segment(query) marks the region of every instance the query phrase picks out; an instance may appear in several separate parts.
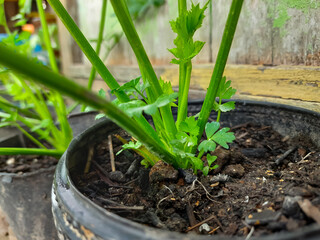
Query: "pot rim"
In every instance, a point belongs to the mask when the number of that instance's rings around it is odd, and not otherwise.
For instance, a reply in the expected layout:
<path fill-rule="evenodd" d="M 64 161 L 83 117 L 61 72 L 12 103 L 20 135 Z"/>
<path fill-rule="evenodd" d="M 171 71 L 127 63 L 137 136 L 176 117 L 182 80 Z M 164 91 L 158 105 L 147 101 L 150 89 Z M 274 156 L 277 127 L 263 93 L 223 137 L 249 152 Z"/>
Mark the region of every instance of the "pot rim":
<path fill-rule="evenodd" d="M 70 176 L 70 173 L 68 167 L 68 159 L 74 148 L 80 140 L 95 131 L 110 123 L 116 126 L 118 126 L 107 118 L 102 121 L 97 123 L 73 139 L 70 144 L 67 150 L 62 157 L 59 162 L 56 170 L 55 179 L 57 182 L 53 184 L 53 191 L 57 191 L 52 196 L 53 201 L 59 200 L 61 199 L 59 188 L 66 188 L 62 190 L 64 192 L 70 190 L 74 192 L 68 196 L 73 198 L 72 202 L 77 203 L 78 199 L 84 200 L 86 204 L 79 204 L 87 209 L 93 208 L 95 214 L 100 214 L 99 218 L 109 217 L 109 223 L 116 222 L 124 225 L 120 228 L 126 227 L 126 231 L 136 236 L 147 233 L 151 234 L 148 239 L 164 239 L 163 236 L 166 239 L 195 239 L 203 240 L 211 237 L 207 235 L 203 235 L 187 234 L 154 228 L 140 224 L 119 216 L 97 205 L 82 194 L 75 186 Z M 293 232 L 281 232 L 270 235 L 250 238 L 251 239 L 268 240 L 279 239 L 277 240 L 296 239 L 304 239 L 306 233 L 313 237 L 313 234 L 320 235 L 320 225 L 315 223 L 299 229 Z M 275 103 L 261 101 L 243 100 L 232 99 L 231 101 L 236 101 L 237 104 L 275 108 L 311 115 L 320 118 L 320 113 L 298 107 Z M 231 236 L 218 236 L 212 235 L 211 239 L 232 240 L 243 239 L 243 237 Z M 81 224 L 88 226 L 93 226 L 90 223 L 91 219 L 87 218 L 82 220 Z M 202 104 L 203 100 L 190 100 L 189 104 Z M 69 214 L 76 208 L 72 207 L 72 209 L 66 209 Z M 66 179 L 57 172 L 60 171 L 65 174 Z M 56 176 L 64 178 L 63 181 L 58 181 Z M 78 221 L 77 217 L 73 216 Z M 152 238 L 153 235 L 157 237 Z"/>

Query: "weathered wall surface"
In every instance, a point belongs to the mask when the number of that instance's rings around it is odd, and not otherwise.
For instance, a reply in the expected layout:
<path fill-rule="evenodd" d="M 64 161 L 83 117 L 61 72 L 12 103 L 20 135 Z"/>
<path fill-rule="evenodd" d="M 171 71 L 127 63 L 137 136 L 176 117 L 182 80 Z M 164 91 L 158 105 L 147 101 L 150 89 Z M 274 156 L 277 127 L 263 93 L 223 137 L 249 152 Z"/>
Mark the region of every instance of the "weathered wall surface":
<path fill-rule="evenodd" d="M 238 64 L 297 65 L 307 65 L 320 66 L 320 0 L 246 0 L 243 9 L 228 63 Z M 175 36 L 167 22 L 177 16 L 177 0 L 167 0 L 166 4 L 156 9 L 149 9 L 143 21 L 137 21 L 138 31 L 149 55 L 153 62 L 159 64 L 168 64 L 173 56 L 166 49 L 173 47 L 172 42 Z M 212 2 L 213 8 L 212 48 L 210 52 L 209 10 L 207 12 L 204 27 L 197 33 L 196 37 L 207 43 L 199 56 L 195 59 L 195 63 L 208 63 L 211 59 L 215 60 L 231 0 L 216 0 Z M 89 39 L 95 39 L 98 33 L 99 20 L 101 1 L 94 0 L 92 1 L 78 1 L 78 16 L 81 28 Z M 135 64 L 135 58 L 124 37 L 113 51 L 107 62 L 111 64 Z M 107 29 L 109 37 L 114 32 L 121 31 L 113 15 L 111 5 L 108 10 Z M 204 0 L 197 0 L 196 2 L 204 3 Z"/>
<path fill-rule="evenodd" d="M 320 0 L 246 0 L 241 15 L 225 73 L 228 79 L 232 80 L 232 84 L 237 90 L 237 98 L 255 99 L 272 101 L 305 107 L 320 112 Z M 165 5 L 158 8 L 149 9 L 144 15 L 144 19 L 136 22 L 137 28 L 151 61 L 155 64 L 157 73 L 177 87 L 178 79 L 178 67 L 169 63 L 173 57 L 167 49 L 172 48 L 175 35 L 170 29 L 169 20 L 177 17 L 177 0 L 167 0 Z M 193 97 L 202 97 L 208 85 L 212 71 L 213 66 L 221 39 L 231 0 L 213 0 L 213 21 L 212 34 L 210 34 L 209 17 L 205 19 L 203 28 L 198 31 L 195 38 L 207 42 L 198 56 L 193 61 L 194 65 L 191 83 L 191 88 L 195 93 Z M 108 5 L 107 27 L 101 56 L 118 81 L 127 81 L 140 75 L 134 55 L 124 35 L 106 59 L 106 53 L 117 37 L 121 36 L 121 29 L 113 13 L 111 5 Z M 77 13 L 78 24 L 88 39 L 94 40 L 98 34 L 101 0 L 83 1 L 73 0 L 71 4 L 68 0 L 69 9 L 73 4 L 73 13 Z M 64 72 L 85 84 L 90 72 L 90 64 L 84 55 L 79 57 L 72 41 L 68 40 L 65 33 L 62 33 L 62 55 L 67 55 L 63 62 Z M 94 84 L 99 88 L 105 85 L 98 81 Z M 193 0 L 203 4 L 205 0 Z M 91 45 L 96 46 L 93 40 Z M 209 10 L 205 15 L 209 16 Z M 66 0 L 62 0 L 65 4 Z"/>

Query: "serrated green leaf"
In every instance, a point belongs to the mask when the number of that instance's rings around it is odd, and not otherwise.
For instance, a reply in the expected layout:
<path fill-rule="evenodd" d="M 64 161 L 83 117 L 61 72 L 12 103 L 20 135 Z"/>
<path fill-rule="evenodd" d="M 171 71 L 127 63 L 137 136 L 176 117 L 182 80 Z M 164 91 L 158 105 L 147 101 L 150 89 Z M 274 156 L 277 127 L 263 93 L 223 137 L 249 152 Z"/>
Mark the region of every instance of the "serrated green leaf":
<path fill-rule="evenodd" d="M 231 87 L 230 87 L 221 95 L 221 99 L 231 99 L 233 95 L 234 96 L 236 92 L 236 89 L 234 89 Z"/>
<path fill-rule="evenodd" d="M 141 83 L 136 86 L 137 88 L 140 92 L 144 92 L 149 86 L 150 88 L 150 83 L 148 82 L 143 82 Z"/>
<path fill-rule="evenodd" d="M 189 36 L 193 36 L 196 30 L 200 28 L 203 22 L 203 20 L 205 17 L 204 12 L 206 9 L 210 1 L 206 1 L 208 2 L 201 8 L 199 3 L 196 5 L 192 4 L 190 11 L 189 10 L 186 16 L 186 22 Z"/>
<path fill-rule="evenodd" d="M 216 161 L 217 157 L 218 156 L 213 156 L 209 154 L 208 153 L 206 157 L 207 157 L 208 166 L 211 167 L 212 163 Z"/>
<path fill-rule="evenodd" d="M 190 135 L 197 136 L 199 132 L 199 128 L 197 124 L 197 121 L 194 116 L 190 116 L 192 117 L 187 117 L 184 121 L 180 123 L 179 127 L 179 131 L 184 131 L 182 132 L 190 133 Z"/>
<path fill-rule="evenodd" d="M 160 76 L 159 83 L 164 94 L 168 94 L 169 95 L 174 93 L 174 90 L 172 88 L 171 82 L 167 81 L 169 82 L 165 82 Z M 169 105 L 172 107 L 177 107 L 177 105 L 173 102 Z"/>
<path fill-rule="evenodd" d="M 227 149 L 229 148 L 228 144 L 226 143 L 232 143 L 235 139 L 234 133 L 232 132 L 227 132 L 231 129 L 227 128 L 223 128 L 220 130 L 211 137 L 210 139 L 214 141 L 223 147 Z"/>
<path fill-rule="evenodd" d="M 214 122 L 207 123 L 205 127 L 205 131 L 208 139 L 210 139 L 219 128 L 220 127 L 220 123 L 218 122 L 212 121 Z"/>
<path fill-rule="evenodd" d="M 145 159 L 144 159 L 139 163 L 146 168 L 148 168 L 150 165 L 150 163 Z"/>
<path fill-rule="evenodd" d="M 234 101 L 230 101 L 230 102 L 225 103 L 220 106 L 220 110 L 223 112 L 227 112 L 232 110 L 235 109 L 235 103 Z"/>
<path fill-rule="evenodd" d="M 174 41 L 176 48 L 170 49 L 169 50 L 176 58 L 171 61 L 171 63 L 178 64 L 189 61 L 199 53 L 203 47 L 205 43 L 200 41 L 193 41 L 193 36 L 197 29 L 201 27 L 204 17 L 205 17 L 204 12 L 208 5 L 209 1 L 202 7 L 204 8 L 200 8 L 200 4 L 195 5 L 192 3 L 191 9 L 179 15 L 179 17 L 175 20 L 170 22 L 171 27 L 173 32 L 177 33 L 177 37 Z"/>
<path fill-rule="evenodd" d="M 219 104 L 216 102 L 214 102 L 214 108 L 213 106 L 214 111 L 219 111 L 219 110 L 223 112 L 227 112 L 232 110 L 235 109 L 235 102 L 233 101 L 228 102 L 223 104 Z"/>
<path fill-rule="evenodd" d="M 167 81 L 169 82 L 165 82 L 160 76 L 159 83 L 160 85 L 163 92 L 163 93 L 167 94 L 171 94 L 175 92 L 173 90 L 172 87 L 171 82 Z"/>
<path fill-rule="evenodd" d="M 209 171 L 210 170 L 208 166 L 205 166 L 202 170 L 203 175 L 206 176 L 208 175 Z"/>
<path fill-rule="evenodd" d="M 208 152 L 209 151 L 214 151 L 216 148 L 216 143 L 213 141 L 209 140 L 205 140 L 203 141 L 199 144 L 198 149 L 200 151 Z"/>
<path fill-rule="evenodd" d="M 117 92 L 123 91 L 128 93 L 129 92 L 135 91 L 135 89 L 139 83 L 141 78 L 141 77 L 142 76 L 138 77 L 129 81 L 130 82 L 127 82 L 121 86 L 117 88 L 112 90 L 111 93 L 111 94 L 115 94 Z"/>
<path fill-rule="evenodd" d="M 142 112 L 147 113 L 145 114 L 151 115 L 155 114 L 158 109 L 159 108 L 167 105 L 172 103 L 178 95 L 178 93 L 173 93 L 169 95 L 167 94 L 163 94 L 157 98 L 155 102 L 151 104 L 146 105 L 143 101 L 137 100 L 126 103 L 119 104 L 119 107 L 125 111 L 129 116 L 137 116 L 142 114 Z"/>
<path fill-rule="evenodd" d="M 40 124 L 37 125 L 32 128 L 31 129 L 32 132 L 36 131 L 40 129 L 48 129 L 48 128 L 52 123 L 49 119 L 45 119 L 41 121 Z"/>
<path fill-rule="evenodd" d="M 215 165 L 209 169 L 213 170 L 216 169 L 220 166 L 216 164 L 217 165 Z"/>
<path fill-rule="evenodd" d="M 193 166 L 193 167 L 195 174 L 197 170 L 202 170 L 204 166 L 203 165 L 203 161 L 200 159 L 196 157 L 190 157 L 191 163 Z"/>
<path fill-rule="evenodd" d="M 95 116 L 95 120 L 101 119 L 102 118 L 107 116 L 103 113 L 100 113 Z"/>
<path fill-rule="evenodd" d="M 137 116 L 141 115 L 144 109 L 142 108 L 147 105 L 146 104 L 144 101 L 140 100 L 131 100 L 131 101 L 123 103 L 118 102 L 118 107 L 128 114 L 131 118 L 133 116 Z M 117 101 L 112 102 L 115 103 L 117 102 Z"/>
<path fill-rule="evenodd" d="M 115 154 L 118 155 L 122 152 L 127 149 L 139 149 L 142 145 L 139 141 L 135 142 L 131 141 L 129 143 L 122 145 L 122 149 Z"/>
<path fill-rule="evenodd" d="M 183 144 L 184 144 L 186 143 L 188 138 L 188 134 L 184 132 L 178 132 L 176 135 L 176 140 Z"/>
<path fill-rule="evenodd" d="M 106 91 L 105 90 L 101 88 L 98 93 L 99 96 L 103 98 L 106 98 Z"/>
<path fill-rule="evenodd" d="M 230 80 L 226 81 L 226 77 L 224 76 L 221 81 L 219 87 L 219 88 L 217 96 L 222 99 L 230 99 L 236 92 L 236 90 L 231 87 L 231 82 Z"/>

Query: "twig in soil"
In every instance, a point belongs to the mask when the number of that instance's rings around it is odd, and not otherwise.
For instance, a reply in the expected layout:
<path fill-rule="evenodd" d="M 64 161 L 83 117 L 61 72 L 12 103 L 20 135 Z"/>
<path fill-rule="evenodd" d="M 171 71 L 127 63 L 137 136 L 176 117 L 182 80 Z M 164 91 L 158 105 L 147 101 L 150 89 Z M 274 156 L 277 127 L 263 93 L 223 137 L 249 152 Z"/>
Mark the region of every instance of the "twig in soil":
<path fill-rule="evenodd" d="M 307 216 L 311 218 L 316 222 L 319 224 L 320 224 L 320 210 L 309 201 L 311 200 L 305 199 L 302 201 L 303 200 L 298 201 L 298 203 L 300 207 Z"/>
<path fill-rule="evenodd" d="M 242 124 L 231 127 L 230 130 L 232 131 L 236 129 L 242 128 L 246 128 L 249 124 L 250 123 L 244 123 L 246 124 Z"/>
<path fill-rule="evenodd" d="M 191 226 L 196 225 L 197 223 L 196 219 L 195 218 L 192 205 L 190 203 L 189 201 L 186 207 L 186 210 L 190 225 Z M 195 232 L 199 233 L 199 229 L 194 229 Z"/>
<path fill-rule="evenodd" d="M 206 193 L 206 196 L 210 201 L 221 204 L 221 203 L 212 199 L 213 198 L 215 197 L 211 195 L 207 190 L 203 184 L 197 179 L 195 179 L 194 182 L 197 181 L 202 187 Z"/>
<path fill-rule="evenodd" d="M 99 176 L 106 184 L 110 186 L 110 185 L 112 186 L 116 184 L 109 179 L 109 175 L 108 172 L 105 171 L 96 161 L 92 161 L 93 164 L 96 169 Z"/>
<path fill-rule="evenodd" d="M 246 132 L 244 133 L 243 133 L 235 138 L 240 139 L 248 135 L 250 133 Z M 220 145 L 219 144 L 219 146 L 220 146 Z"/>
<path fill-rule="evenodd" d="M 108 209 L 119 210 L 125 210 L 132 211 L 130 210 L 142 211 L 144 210 L 144 206 L 106 206 L 104 207 Z"/>
<path fill-rule="evenodd" d="M 113 150 L 112 137 L 111 135 L 108 135 L 108 143 L 110 156 L 111 168 L 113 172 L 116 171 L 115 166 L 115 159 Z"/>
<path fill-rule="evenodd" d="M 97 197 L 97 201 L 98 200 L 104 203 L 108 204 L 112 204 L 120 206 L 124 206 L 121 204 L 116 202 L 109 199 L 108 199 L 101 197 Z"/>
<path fill-rule="evenodd" d="M 221 229 L 222 227 L 222 226 L 220 222 L 216 217 L 217 216 L 213 215 L 208 218 L 190 227 L 185 231 L 188 232 L 194 229 L 195 228 L 196 228 L 209 221 L 213 219 L 216 220 L 216 221 L 220 227 Z"/>
<path fill-rule="evenodd" d="M 208 234 L 212 234 L 217 231 L 220 227 L 219 226 L 215 228 L 208 233 Z"/>
<path fill-rule="evenodd" d="M 254 226 L 252 226 L 250 231 L 248 235 L 246 236 L 245 240 L 249 240 L 252 236 L 254 232 L 255 229 Z"/>
<path fill-rule="evenodd" d="M 275 160 L 275 163 L 278 165 L 282 164 L 285 158 L 291 153 L 298 148 L 296 147 L 298 146 L 293 146 L 295 147 L 292 147 L 279 157 Z"/>
<path fill-rule="evenodd" d="M 87 174 L 88 173 L 90 169 L 91 163 L 94 153 L 94 147 L 92 146 L 90 146 L 88 151 L 88 155 L 86 164 L 84 172 L 84 174 Z"/>
<path fill-rule="evenodd" d="M 307 155 L 303 157 L 300 162 L 297 163 L 299 163 L 303 161 L 310 156 L 310 155 L 315 153 L 315 151 L 313 151 L 311 152 L 307 153 L 309 154 L 305 154 Z"/>
<path fill-rule="evenodd" d="M 160 200 L 157 205 L 157 208 L 158 210 L 161 203 L 162 202 L 169 198 L 171 196 L 169 195 L 165 197 Z M 165 185 L 163 186 L 168 189 L 170 192 L 172 197 L 174 197 L 174 195 L 171 189 Z"/>
<path fill-rule="evenodd" d="M 132 183 L 133 183 L 139 179 L 140 178 L 136 178 L 128 182 L 124 183 L 125 186 L 130 185 Z"/>
<path fill-rule="evenodd" d="M 139 163 L 140 161 L 137 159 L 135 159 L 130 165 L 126 173 L 125 174 L 126 176 L 130 176 L 135 172 L 136 172 L 139 166 L 140 166 Z"/>
<path fill-rule="evenodd" d="M 244 221 L 241 222 L 246 226 L 246 227 L 250 229 L 250 231 L 246 237 L 245 240 L 249 240 L 251 238 L 253 233 L 255 229 L 254 230 L 254 226 L 251 226 Z"/>
<path fill-rule="evenodd" d="M 105 206 L 105 208 L 117 210 L 144 210 L 144 206 L 126 206 L 122 204 L 112 201 L 112 200 L 101 197 L 97 197 L 97 201 L 98 200 L 102 202 L 108 204 L 112 204 L 117 206 Z"/>

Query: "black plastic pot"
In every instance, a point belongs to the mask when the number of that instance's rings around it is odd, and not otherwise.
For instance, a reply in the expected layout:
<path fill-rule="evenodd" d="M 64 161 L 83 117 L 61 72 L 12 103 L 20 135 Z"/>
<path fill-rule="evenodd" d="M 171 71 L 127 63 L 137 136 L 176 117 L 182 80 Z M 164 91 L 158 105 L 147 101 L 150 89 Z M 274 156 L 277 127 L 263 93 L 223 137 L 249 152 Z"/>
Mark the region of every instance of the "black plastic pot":
<path fill-rule="evenodd" d="M 18 174 L 4 173 L 0 173 L 0 205 L 5 217 L 18 240 L 51 240 L 58 239 L 52 216 L 51 205 L 51 189 L 55 167 L 55 166 L 49 168 L 43 169 L 30 173 Z M 85 129 L 97 122 L 95 120 L 96 112 L 89 112 L 91 113 L 77 114 L 70 116 L 69 120 L 74 136 L 78 135 Z M 4 140 L 0 146 L 4 147 L 21 146 L 21 140 L 20 133 L 14 130 L 10 132 L 7 128 L 6 131 L 7 135 L 2 135 Z"/>
<path fill-rule="evenodd" d="M 244 239 L 237 237 L 209 236 L 197 236 L 189 234 L 183 234 L 155 229 L 133 222 L 109 212 L 94 203 L 82 195 L 75 187 L 70 176 L 70 172 L 75 173 L 83 170 L 89 146 L 104 139 L 109 134 L 119 129 L 115 124 L 107 120 L 97 124 L 81 134 L 72 141 L 68 149 L 60 160 L 57 167 L 53 187 L 52 201 L 53 213 L 58 233 L 60 239 L 113 239 L 117 240 L 134 239 L 230 239 Z M 320 114 L 306 110 L 286 106 L 267 103 L 244 101 L 237 101 L 236 110 L 223 114 L 222 119 L 223 125 L 232 126 L 249 122 L 258 123 L 271 126 L 285 136 L 289 136 L 293 137 L 301 135 L 308 137 L 320 148 Z M 315 224 L 290 233 L 281 233 L 268 236 L 249 239 L 274 240 L 289 240 L 308 239 L 313 240 L 320 239 L 320 226 Z M 202 101 L 196 101 L 189 105 L 189 112 L 196 114 L 202 105 Z"/>

